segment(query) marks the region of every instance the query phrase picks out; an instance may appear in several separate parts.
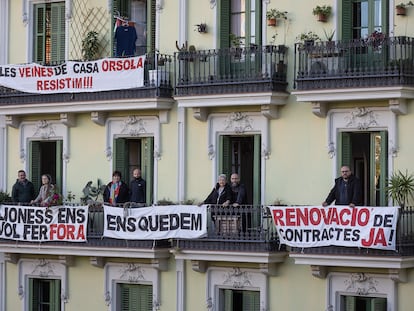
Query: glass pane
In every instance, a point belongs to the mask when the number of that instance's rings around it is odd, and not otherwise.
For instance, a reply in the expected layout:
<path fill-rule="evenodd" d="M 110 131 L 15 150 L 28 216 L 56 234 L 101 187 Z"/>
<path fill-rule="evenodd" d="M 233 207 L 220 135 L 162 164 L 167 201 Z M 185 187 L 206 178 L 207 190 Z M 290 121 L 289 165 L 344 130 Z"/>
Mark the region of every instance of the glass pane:
<path fill-rule="evenodd" d="M 381 2 L 380 0 L 376 0 L 374 3 L 374 27 L 375 27 L 377 31 L 381 31 L 382 19 L 382 10 Z M 379 29 L 376 28 L 379 26 Z"/>

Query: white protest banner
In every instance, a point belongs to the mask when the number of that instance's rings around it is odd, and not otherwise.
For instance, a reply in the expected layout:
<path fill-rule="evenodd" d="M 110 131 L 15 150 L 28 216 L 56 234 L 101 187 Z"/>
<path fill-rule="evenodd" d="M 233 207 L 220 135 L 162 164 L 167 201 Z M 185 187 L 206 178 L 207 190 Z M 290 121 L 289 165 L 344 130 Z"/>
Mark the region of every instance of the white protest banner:
<path fill-rule="evenodd" d="M 145 55 L 141 56 L 124 58 L 106 58 L 94 61 L 82 62 L 68 61 L 56 66 L 43 66 L 35 63 L 15 65 L 0 65 L 0 85 L 23 92 L 40 94 L 93 92 L 134 88 L 141 87 L 144 85 L 144 71 Z"/>
<path fill-rule="evenodd" d="M 331 206 L 327 207 L 315 206 L 269 206 L 281 243 L 294 247 L 317 247 L 333 245 L 340 246 L 382 249 L 389 250 L 395 250 L 396 232 L 396 227 L 398 220 L 398 207 L 359 207 L 351 208 L 347 206 Z"/>
<path fill-rule="evenodd" d="M 145 240 L 149 239 L 153 240 L 175 238 L 186 238 L 190 239 L 201 238 L 207 234 L 207 210 L 205 206 L 191 206 L 187 205 L 165 206 L 157 206 L 141 208 L 131 208 L 127 209 L 104 205 L 104 237 L 122 239 Z"/>
<path fill-rule="evenodd" d="M 0 238 L 24 241 L 43 242 L 52 241 L 86 242 L 88 215 L 88 206 L 54 206 L 46 208 L 42 207 L 3 205 L 2 205 L 0 207 Z"/>

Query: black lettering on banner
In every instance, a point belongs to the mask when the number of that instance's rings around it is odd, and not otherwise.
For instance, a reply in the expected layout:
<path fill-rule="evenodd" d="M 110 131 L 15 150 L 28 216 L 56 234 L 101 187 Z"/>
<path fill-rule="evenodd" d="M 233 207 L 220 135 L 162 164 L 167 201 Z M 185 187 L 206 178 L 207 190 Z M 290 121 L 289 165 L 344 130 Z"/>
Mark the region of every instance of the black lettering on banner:
<path fill-rule="evenodd" d="M 148 219 L 145 217 L 141 217 L 138 224 L 140 230 L 143 231 L 149 231 L 149 230 L 148 226 L 149 228 Z"/>
<path fill-rule="evenodd" d="M 107 221 L 107 230 L 115 231 L 116 229 L 116 217 L 117 216 L 108 214 L 106 215 Z"/>
<path fill-rule="evenodd" d="M 170 230 L 177 230 L 180 226 L 180 216 L 177 214 L 171 214 L 169 215 L 170 219 Z"/>
<path fill-rule="evenodd" d="M 137 219 L 129 217 L 131 218 L 128 218 L 127 223 L 127 231 L 130 232 L 134 232 L 136 230 L 136 226 L 135 222 L 136 220 Z"/>
<path fill-rule="evenodd" d="M 84 209 L 76 209 L 76 214 L 77 218 L 76 219 L 77 223 L 84 223 L 86 219 L 85 211 L 86 212 Z"/>
<path fill-rule="evenodd" d="M 168 223 L 169 216 L 167 215 L 160 215 L 159 218 L 159 231 L 168 231 L 169 229 L 169 221 Z"/>
<path fill-rule="evenodd" d="M 189 230 L 191 222 L 190 213 L 181 213 L 181 229 L 185 230 Z"/>

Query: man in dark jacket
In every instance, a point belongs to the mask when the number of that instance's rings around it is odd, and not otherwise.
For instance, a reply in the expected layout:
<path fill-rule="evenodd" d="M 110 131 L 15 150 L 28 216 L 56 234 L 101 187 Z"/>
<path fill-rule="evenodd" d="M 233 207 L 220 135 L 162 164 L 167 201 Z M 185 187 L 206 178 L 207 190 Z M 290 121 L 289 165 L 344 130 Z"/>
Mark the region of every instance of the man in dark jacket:
<path fill-rule="evenodd" d="M 18 173 L 18 178 L 13 186 L 12 191 L 12 196 L 13 202 L 18 203 L 28 203 L 32 201 L 36 196 L 34 187 L 32 183 L 28 180 L 26 178 L 26 174 L 24 170 L 19 170 Z"/>
<path fill-rule="evenodd" d="M 361 195 L 361 188 L 360 181 L 357 177 L 353 175 L 349 167 L 347 166 L 341 166 L 341 177 L 335 179 L 335 184 L 325 200 L 322 204 L 324 206 L 330 205 L 334 200 L 336 205 L 349 205 L 350 207 L 354 207 L 362 204 Z"/>
<path fill-rule="evenodd" d="M 240 205 L 243 205 L 247 203 L 246 196 L 246 190 L 244 185 L 240 183 L 240 178 L 238 174 L 234 172 L 231 176 L 231 180 L 232 198 L 232 203 L 234 207 L 236 207 Z"/>
<path fill-rule="evenodd" d="M 145 205 L 146 201 L 146 182 L 141 176 L 141 170 L 137 168 L 133 170 L 133 178 L 130 183 L 129 189 L 130 193 L 130 202 L 138 203 L 144 205 Z"/>

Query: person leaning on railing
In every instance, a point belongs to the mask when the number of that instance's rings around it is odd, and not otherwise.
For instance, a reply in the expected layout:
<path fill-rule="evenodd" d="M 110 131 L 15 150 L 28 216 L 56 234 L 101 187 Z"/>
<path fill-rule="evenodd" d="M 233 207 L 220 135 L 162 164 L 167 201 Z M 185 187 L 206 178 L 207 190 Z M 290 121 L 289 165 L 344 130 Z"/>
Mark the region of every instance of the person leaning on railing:
<path fill-rule="evenodd" d="M 212 204 L 216 205 L 229 206 L 231 202 L 232 198 L 232 191 L 230 186 L 227 182 L 227 178 L 225 174 L 220 174 L 218 177 L 218 181 L 216 185 L 212 190 L 205 200 L 201 203 L 204 204 Z"/>

